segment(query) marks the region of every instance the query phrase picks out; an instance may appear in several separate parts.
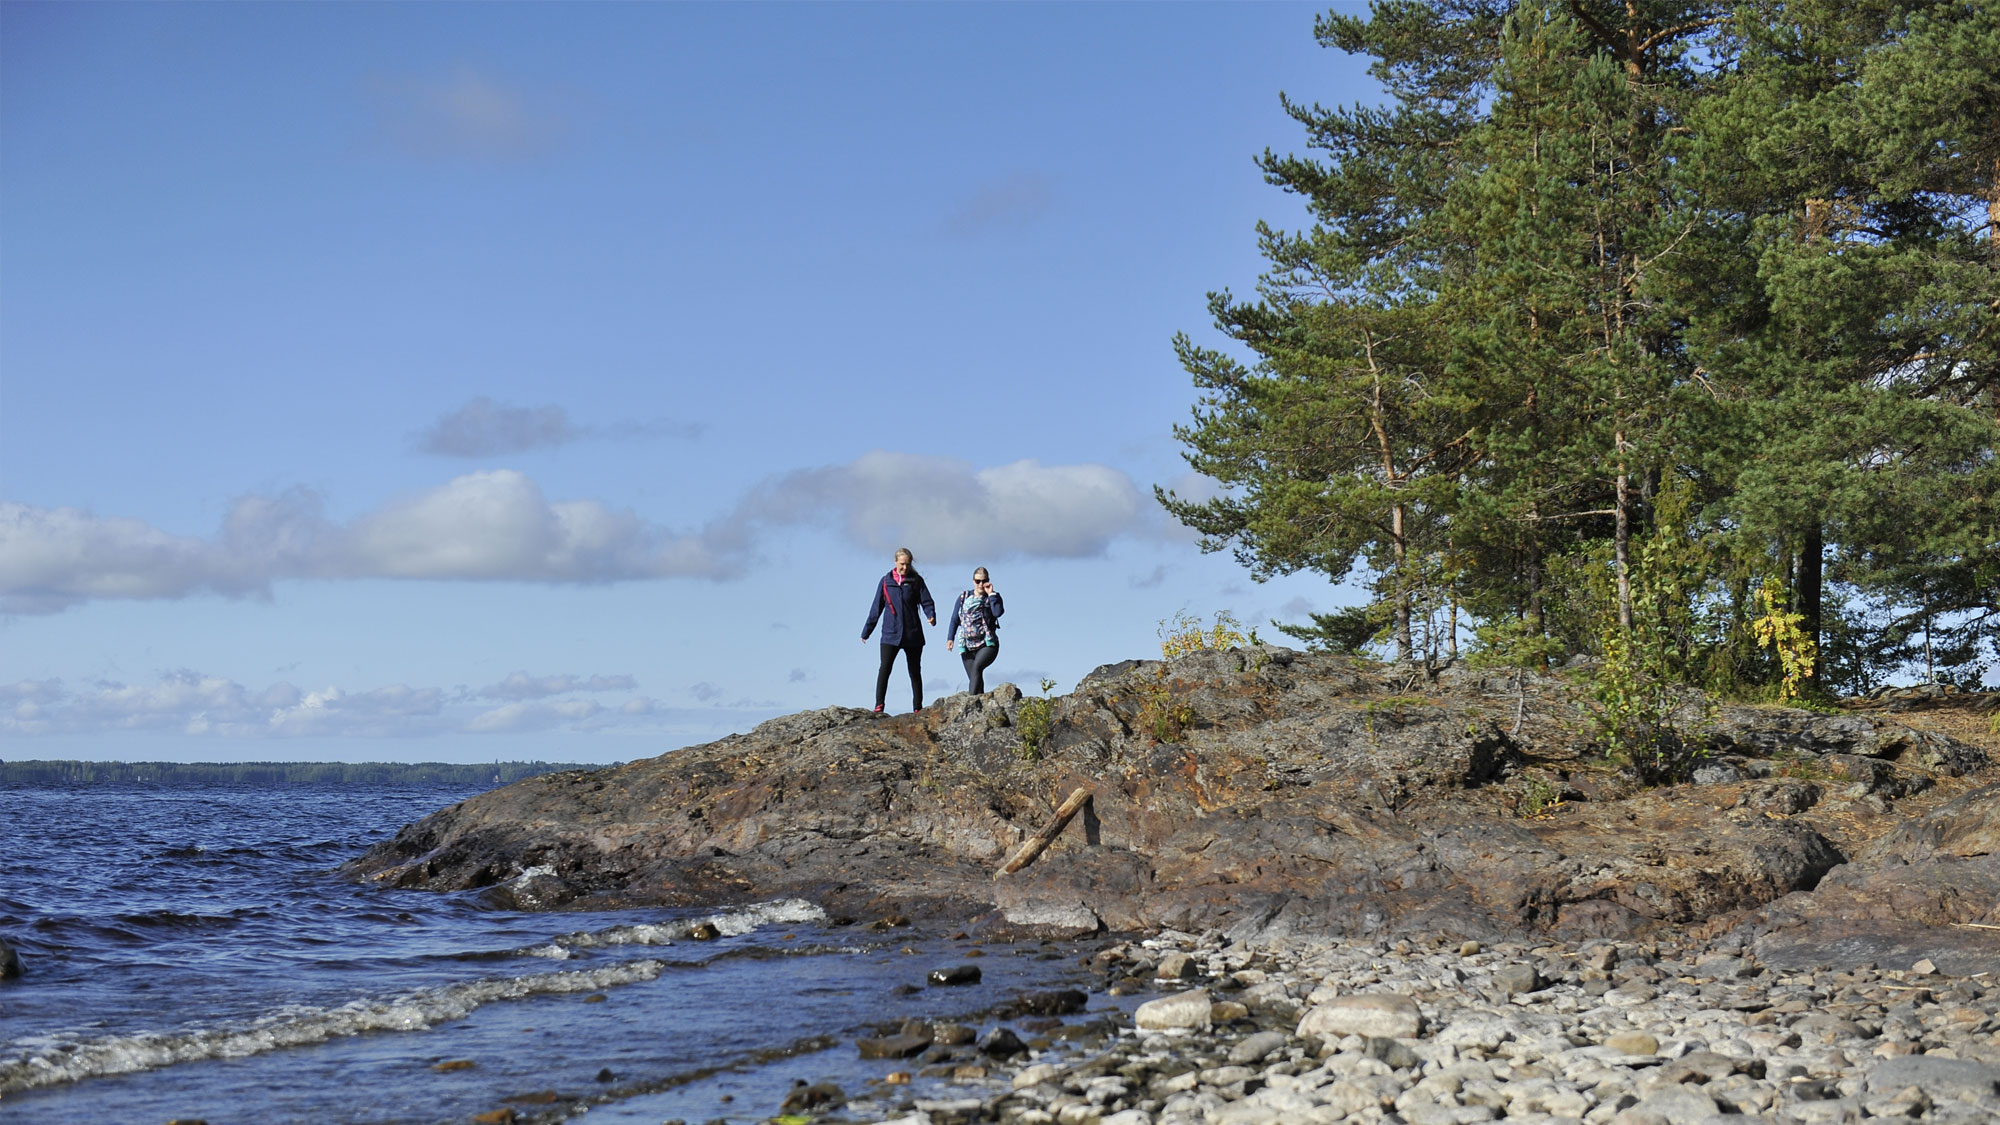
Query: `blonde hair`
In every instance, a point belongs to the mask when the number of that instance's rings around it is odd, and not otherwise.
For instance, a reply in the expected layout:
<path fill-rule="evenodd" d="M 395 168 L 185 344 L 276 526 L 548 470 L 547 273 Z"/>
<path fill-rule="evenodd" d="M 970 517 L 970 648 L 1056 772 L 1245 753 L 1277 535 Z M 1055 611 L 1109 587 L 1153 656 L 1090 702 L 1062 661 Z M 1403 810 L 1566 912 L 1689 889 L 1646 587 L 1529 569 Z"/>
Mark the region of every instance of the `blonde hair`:
<path fill-rule="evenodd" d="M 990 574 L 985 566 L 980 566 L 975 568 L 973 575 L 975 581 L 979 580 L 983 577 L 990 582 Z"/>
<path fill-rule="evenodd" d="M 914 554 L 906 547 L 898 547 L 893 555 L 897 559 L 906 560 L 913 565 L 914 561 Z"/>

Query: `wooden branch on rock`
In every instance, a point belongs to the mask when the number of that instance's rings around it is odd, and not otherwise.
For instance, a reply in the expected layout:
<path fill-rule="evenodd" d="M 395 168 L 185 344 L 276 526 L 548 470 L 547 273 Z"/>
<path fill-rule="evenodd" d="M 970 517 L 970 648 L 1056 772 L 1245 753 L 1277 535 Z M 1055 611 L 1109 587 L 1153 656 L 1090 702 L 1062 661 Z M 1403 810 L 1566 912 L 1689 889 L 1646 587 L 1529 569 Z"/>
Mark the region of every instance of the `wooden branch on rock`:
<path fill-rule="evenodd" d="M 1079 787 L 1073 791 L 1057 810 L 1054 819 L 1020 847 L 1013 856 L 995 875 L 996 880 L 1003 875 L 1015 872 L 1032 862 L 1055 839 L 1074 816 L 1090 799 L 1091 794 L 1087 788 Z"/>

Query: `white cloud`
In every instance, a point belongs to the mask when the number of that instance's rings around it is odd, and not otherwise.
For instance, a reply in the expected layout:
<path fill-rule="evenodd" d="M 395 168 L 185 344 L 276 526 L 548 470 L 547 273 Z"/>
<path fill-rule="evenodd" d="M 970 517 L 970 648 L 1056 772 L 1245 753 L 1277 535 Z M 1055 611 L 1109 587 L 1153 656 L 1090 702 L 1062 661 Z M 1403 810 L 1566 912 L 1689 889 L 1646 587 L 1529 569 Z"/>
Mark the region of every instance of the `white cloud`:
<path fill-rule="evenodd" d="M 701 425 L 664 419 L 639 422 L 622 422 L 607 426 L 582 426 L 572 423 L 562 406 L 513 407 L 480 395 L 439 418 L 414 438 L 414 445 L 420 452 L 462 458 L 481 458 L 528 452 L 588 439 L 694 438 L 701 433 Z"/>
<path fill-rule="evenodd" d="M 590 584 L 683 577 L 723 579 L 744 573 L 760 534 L 777 526 L 828 525 L 854 545 L 879 554 L 907 544 L 926 562 L 990 562 L 1013 557 L 1075 558 L 1099 555 L 1119 535 L 1147 535 L 1152 507 L 1127 474 L 1099 463 L 1046 466 L 1033 460 L 981 469 L 959 460 L 875 451 L 848 463 L 788 473 L 758 485 L 730 512 L 692 533 L 676 533 L 594 500 L 549 500 L 531 477 L 508 468 L 475 472 L 388 503 L 345 524 L 328 519 L 320 495 L 306 488 L 238 498 L 211 539 L 172 534 L 135 519 L 98 516 L 85 510 L 0 502 L 0 613 L 49 613 L 92 599 L 161 599 L 208 593 L 231 597 L 269 597 L 273 582 L 288 580 L 392 579 Z"/>
<path fill-rule="evenodd" d="M 246 496 L 235 502 L 214 539 L 171 535 L 134 519 L 100 517 L 78 509 L 0 503 L 0 613 L 53 612 L 92 598 L 176 598 L 206 592 L 235 597 L 267 595 L 277 580 L 381 578 L 596 583 L 681 576 L 721 576 L 725 551 L 701 535 L 676 535 L 592 500 L 549 501 L 531 478 L 513 470 L 469 473 L 428 491 L 401 499 L 343 526 L 325 519 L 318 495 L 299 487 L 277 496 Z"/>
<path fill-rule="evenodd" d="M 448 74 L 429 78 L 375 78 L 370 84 L 380 138 L 405 155 L 426 160 L 512 161 L 537 157 L 555 148 L 568 133 L 568 123 L 548 106 L 537 104 L 523 91 L 469 66 L 459 66 Z"/>
<path fill-rule="evenodd" d="M 556 726 L 580 724 L 599 715 L 605 708 L 590 699 L 552 702 L 543 701 L 510 703 L 475 716 L 465 724 L 465 730 L 480 733 L 513 733 L 548 729 Z"/>
<path fill-rule="evenodd" d="M 635 691 L 637 684 L 631 675 L 592 675 L 586 678 L 568 674 L 535 677 L 524 671 L 515 671 L 499 682 L 482 689 L 478 693 L 481 697 L 509 700 L 527 700 L 577 692 Z"/>
<path fill-rule="evenodd" d="M 1112 539 L 1135 529 L 1145 505 L 1129 475 L 1100 464 L 1045 466 L 1031 459 L 982 470 L 954 459 L 875 451 L 844 465 L 797 471 L 765 483 L 746 500 L 737 518 L 742 521 L 781 524 L 831 522 L 854 544 L 879 553 L 908 545 L 921 561 L 970 562 L 1019 556 L 1073 558 L 1100 555 Z"/>
<path fill-rule="evenodd" d="M 581 732 L 618 729 L 657 730 L 668 724 L 716 720 L 723 709 L 668 711 L 646 697 L 635 697 L 614 708 L 586 699 L 523 699 L 484 709 L 466 692 L 396 684 L 355 691 L 332 686 L 306 691 L 284 680 L 258 690 L 221 676 L 177 669 L 144 684 L 102 682 L 71 690 L 57 679 L 0 684 L 0 735 L 25 736 L 141 731 L 238 739 L 278 739 L 308 737 L 412 738 L 454 733 L 514 733 L 564 727 Z M 537 682 L 569 681 L 582 686 L 632 678 L 555 676 Z M 607 686 L 572 690 L 619 690 Z"/>

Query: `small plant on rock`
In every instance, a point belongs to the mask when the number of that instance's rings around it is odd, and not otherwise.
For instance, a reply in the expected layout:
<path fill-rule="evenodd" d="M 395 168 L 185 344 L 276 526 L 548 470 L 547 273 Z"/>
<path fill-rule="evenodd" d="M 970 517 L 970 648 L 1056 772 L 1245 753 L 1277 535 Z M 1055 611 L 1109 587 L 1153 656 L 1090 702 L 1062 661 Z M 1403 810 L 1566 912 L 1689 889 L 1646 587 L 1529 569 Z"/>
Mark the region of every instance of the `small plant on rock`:
<path fill-rule="evenodd" d="M 1041 696 L 1024 698 L 1018 706 L 1014 723 L 1021 740 L 1019 756 L 1030 761 L 1039 760 L 1052 728 L 1054 703 L 1049 694 L 1057 684 L 1054 680 L 1044 677 L 1040 682 Z"/>
<path fill-rule="evenodd" d="M 1171 688 L 1167 683 L 1165 666 L 1157 668 L 1153 682 L 1141 688 L 1142 700 L 1138 721 L 1141 727 L 1151 733 L 1157 742 L 1176 742 L 1197 717 L 1197 713 L 1188 702 L 1175 699 Z"/>
<path fill-rule="evenodd" d="M 1530 778 L 1515 809 L 1521 819 L 1536 820 L 1552 820 L 1565 804 L 1560 787 L 1542 778 Z"/>
<path fill-rule="evenodd" d="M 1214 616 L 1212 625 L 1204 625 L 1201 620 L 1183 609 L 1170 618 L 1160 622 L 1158 630 L 1164 660 L 1206 650 L 1222 650 L 1251 643 L 1251 638 L 1244 633 L 1240 622 L 1229 611 L 1218 611 Z"/>

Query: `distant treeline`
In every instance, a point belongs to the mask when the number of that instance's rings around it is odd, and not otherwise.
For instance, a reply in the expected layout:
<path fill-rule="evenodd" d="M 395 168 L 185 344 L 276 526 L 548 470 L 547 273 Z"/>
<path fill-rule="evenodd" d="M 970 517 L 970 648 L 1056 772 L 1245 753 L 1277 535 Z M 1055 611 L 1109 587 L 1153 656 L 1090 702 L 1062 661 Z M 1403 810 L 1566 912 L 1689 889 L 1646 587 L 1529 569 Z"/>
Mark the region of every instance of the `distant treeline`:
<path fill-rule="evenodd" d="M 398 785 L 444 785 L 461 786 L 500 785 L 543 774 L 576 769 L 594 769 L 598 766 L 536 761 L 463 764 L 440 763 L 242 762 L 238 763 L 110 762 L 60 760 L 0 761 L 0 785 L 151 784 L 170 787 L 244 784 L 389 786 Z"/>

